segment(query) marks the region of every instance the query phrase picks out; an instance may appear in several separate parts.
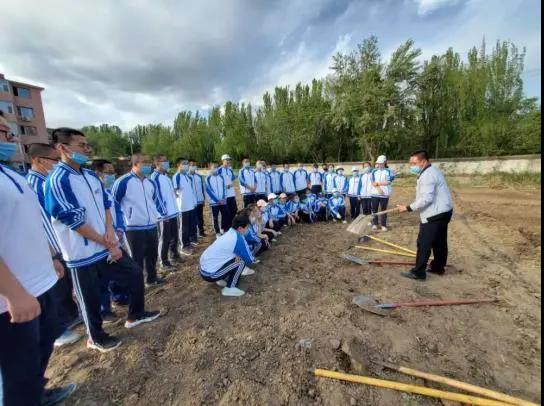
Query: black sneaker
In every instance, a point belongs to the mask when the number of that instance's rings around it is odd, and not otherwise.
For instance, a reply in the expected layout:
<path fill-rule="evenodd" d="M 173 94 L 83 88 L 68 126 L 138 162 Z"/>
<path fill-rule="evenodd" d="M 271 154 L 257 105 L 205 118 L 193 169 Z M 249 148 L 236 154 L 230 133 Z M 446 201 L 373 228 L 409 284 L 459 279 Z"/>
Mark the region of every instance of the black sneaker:
<path fill-rule="evenodd" d="M 146 282 L 146 286 L 149 287 L 154 287 L 159 286 L 165 283 L 166 282 L 164 279 L 160 278 L 156 278 L 155 280 L 150 282 Z"/>
<path fill-rule="evenodd" d="M 45 389 L 41 399 L 40 406 L 51 406 L 56 405 L 66 400 L 73 394 L 77 387 L 77 384 L 70 384 L 64 387 L 62 387 L 49 389 Z"/>
<path fill-rule="evenodd" d="M 189 247 L 184 247 L 183 249 L 182 247 L 181 253 L 182 255 L 189 256 L 193 255 L 194 253 L 193 249 Z"/>
<path fill-rule="evenodd" d="M 438 270 L 429 269 L 425 272 L 437 275 L 442 276 L 445 274 L 445 270 L 437 271 Z"/>
<path fill-rule="evenodd" d="M 412 272 L 403 272 L 402 271 L 401 276 L 405 277 L 409 279 L 421 281 L 425 281 L 426 279 L 426 275 L 425 277 L 419 276 Z"/>
<path fill-rule="evenodd" d="M 172 263 L 166 261 L 161 264 L 161 269 L 165 271 L 170 272 L 175 271 L 175 268 Z"/>
<path fill-rule="evenodd" d="M 138 318 L 133 320 L 129 319 L 125 322 L 125 326 L 128 330 L 129 329 L 136 327 L 141 324 L 151 322 L 155 320 L 159 317 L 160 317 L 161 313 L 160 311 L 146 311 Z"/>
<path fill-rule="evenodd" d="M 104 353 L 111 351 L 119 347 L 123 343 L 118 338 L 105 334 L 102 338 L 94 341 L 93 342 L 90 338 L 87 342 L 87 348 L 94 349 Z"/>
<path fill-rule="evenodd" d="M 103 323 L 103 324 L 107 325 L 109 324 L 113 324 L 119 321 L 120 319 L 120 317 L 116 314 L 113 312 L 109 312 L 107 313 L 102 313 L 101 315 Z"/>

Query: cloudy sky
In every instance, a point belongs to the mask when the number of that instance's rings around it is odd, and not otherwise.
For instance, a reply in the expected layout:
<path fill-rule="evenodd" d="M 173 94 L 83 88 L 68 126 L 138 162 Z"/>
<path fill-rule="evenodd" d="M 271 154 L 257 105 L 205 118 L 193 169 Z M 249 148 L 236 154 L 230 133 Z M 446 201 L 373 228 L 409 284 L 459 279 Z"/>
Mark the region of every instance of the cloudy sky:
<path fill-rule="evenodd" d="M 0 30 L 0 69 L 9 79 L 26 80 L 46 87 L 43 96 L 48 127 L 67 125 L 79 127 L 88 124 L 111 123 L 128 129 L 137 124 L 172 122 L 178 111 L 186 109 L 206 111 L 210 106 L 229 100 L 260 103 L 262 93 L 278 84 L 287 85 L 327 75 L 333 53 L 351 50 L 365 38 L 373 34 L 378 36 L 385 58 L 403 41 L 411 37 L 423 51 L 423 57 L 443 52 L 450 46 L 463 54 L 485 37 L 488 43 L 500 40 L 510 40 L 527 49 L 525 80 L 527 95 L 541 97 L 540 0 L 215 0 L 98 0 L 82 2 L 69 0 L 16 0 L 3 3 Z"/>

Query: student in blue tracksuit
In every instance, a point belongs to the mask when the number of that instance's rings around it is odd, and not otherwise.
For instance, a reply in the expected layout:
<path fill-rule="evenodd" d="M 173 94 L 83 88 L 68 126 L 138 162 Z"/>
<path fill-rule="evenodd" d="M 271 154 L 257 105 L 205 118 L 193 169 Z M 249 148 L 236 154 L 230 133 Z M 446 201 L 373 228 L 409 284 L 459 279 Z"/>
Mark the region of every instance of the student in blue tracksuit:
<path fill-rule="evenodd" d="M 341 168 L 338 168 L 336 172 L 336 176 L 334 177 L 333 184 L 334 185 L 333 189 L 335 189 L 343 196 L 347 195 L 348 187 L 348 180 L 346 176 L 344 174 L 344 168 L 340 167 Z"/>
<path fill-rule="evenodd" d="M 386 167 L 387 163 L 387 159 L 383 154 L 377 158 L 376 167 L 372 172 L 372 183 L 373 187 L 372 192 L 372 209 L 373 213 L 387 210 L 390 196 L 392 191 L 391 185 L 395 177 L 394 171 Z M 380 216 L 374 216 L 372 220 L 373 226 L 372 225 L 373 230 L 377 230 L 380 222 L 382 231 L 388 231 L 387 224 L 387 214 Z"/>
<path fill-rule="evenodd" d="M 257 189 L 256 184 L 255 171 L 251 168 L 249 159 L 244 159 L 242 162 L 242 168 L 239 172 L 239 177 L 240 189 L 245 207 L 252 203 L 255 203 L 256 191 Z"/>
<path fill-rule="evenodd" d="M 282 173 L 281 174 L 281 180 L 282 192 L 287 194 L 288 197 L 295 193 L 296 192 L 294 175 L 289 169 L 289 164 L 284 164 L 284 168 Z"/>
<path fill-rule="evenodd" d="M 334 181 L 337 175 L 336 175 L 333 164 L 329 164 L 327 167 L 327 172 L 323 174 L 324 180 L 323 192 L 325 196 L 328 200 L 332 195 L 332 191 L 335 187 Z"/>
<path fill-rule="evenodd" d="M 265 200 L 267 195 L 268 181 L 269 183 L 268 175 L 266 171 L 263 167 L 263 163 L 260 161 L 256 163 L 256 169 L 254 173 L 255 179 L 255 189 L 256 187 L 255 193 L 254 204 L 259 200 Z"/>
<path fill-rule="evenodd" d="M 165 203 L 161 198 L 154 182 L 148 178 L 153 172 L 151 161 L 147 156 L 138 153 L 133 155 L 131 159 L 132 165 L 132 170 L 118 179 L 114 184 L 112 191 L 115 202 L 121 205 L 124 215 L 124 220 L 126 227 L 126 235 L 132 258 L 146 273 L 146 284 L 150 286 L 163 284 L 164 280 L 157 276 L 157 264 L 159 243 L 158 238 L 158 229 L 157 225 L 160 217 L 167 218 Z"/>
<path fill-rule="evenodd" d="M 308 172 L 304 168 L 303 163 L 299 163 L 296 171 L 294 172 L 295 188 L 297 194 L 301 199 L 304 195 L 309 183 L 309 176 Z"/>
<path fill-rule="evenodd" d="M 250 224 L 248 228 L 248 232 L 244 236 L 245 240 L 254 256 L 255 257 L 264 251 L 268 248 L 268 242 L 263 240 L 259 236 L 259 228 L 257 222 L 256 212 L 258 209 L 256 203 L 253 203 L 239 213 L 239 215 L 244 215 L 248 217 L 250 221 Z M 261 260 L 255 259 L 254 263 L 260 263 Z"/>
<path fill-rule="evenodd" d="M 317 164 L 314 164 L 311 171 L 309 175 L 309 181 L 311 189 L 311 192 L 317 196 L 317 194 L 321 193 L 323 190 L 323 174 L 319 172 Z"/>
<path fill-rule="evenodd" d="M 213 242 L 203 253 L 200 258 L 200 274 L 203 279 L 209 282 L 214 282 L 223 287 L 222 292 L 222 296 L 238 297 L 244 295 L 245 292 L 237 288 L 238 283 L 241 276 L 251 275 L 256 272 L 247 266 L 253 264 L 255 259 L 245 240 L 244 236 L 248 231 L 250 224 L 249 218 L 245 215 L 236 215 L 232 222 L 232 228 L 222 236 Z"/>
<path fill-rule="evenodd" d="M 295 222 L 294 218 L 290 215 L 289 211 L 288 202 L 288 198 L 287 194 L 283 193 L 279 195 L 279 202 L 277 202 L 277 205 L 280 209 L 278 216 L 279 218 L 285 222 L 285 224 L 291 226 L 295 224 Z"/>
<path fill-rule="evenodd" d="M 288 214 L 293 218 L 295 223 L 301 222 L 301 218 L 300 214 L 301 210 L 301 205 L 300 198 L 297 193 L 297 195 L 292 196 L 290 200 L 288 201 L 286 206 Z M 305 191 L 304 194 L 305 196 Z"/>
<path fill-rule="evenodd" d="M 64 270 L 58 260 L 51 258 L 55 255 L 50 249 L 42 221 L 42 213 L 37 197 L 24 178 L 8 166 L 0 164 L 0 248 L 0 405 L 9 406 L 55 404 L 65 401 L 74 391 L 76 386 L 72 384 L 62 387 L 44 389 L 47 382 L 45 372 L 54 347 L 54 341 L 64 330 L 58 316 L 57 301 L 55 287 Z M 0 162 L 9 162 L 18 151 L 17 144 L 3 132 L 0 121 Z"/>
<path fill-rule="evenodd" d="M 360 197 L 362 183 L 361 182 L 361 178 L 358 167 L 352 167 L 352 176 L 349 178 L 347 194 L 349 199 L 350 205 L 350 217 L 352 221 L 358 217 L 360 213 Z"/>
<path fill-rule="evenodd" d="M 329 202 L 327 197 L 322 193 L 320 193 L 315 202 L 314 209 L 315 214 L 318 221 L 327 221 L 329 216 Z"/>
<path fill-rule="evenodd" d="M 272 163 L 271 168 L 269 174 L 270 175 L 271 189 L 270 193 L 275 193 L 273 194 L 279 195 L 282 191 L 281 174 L 277 169 L 276 165 Z"/>
<path fill-rule="evenodd" d="M 364 215 L 370 215 L 372 212 L 372 191 L 373 187 L 372 182 L 372 166 L 370 162 L 364 162 L 361 177 L 361 187 L 359 196 L 361 204 L 361 210 Z"/>
<path fill-rule="evenodd" d="M 304 223 L 313 223 L 315 220 L 315 212 L 314 214 L 315 203 L 317 196 L 312 193 L 309 188 L 306 192 L 304 200 L 300 202 L 300 206 L 299 215 Z"/>
<path fill-rule="evenodd" d="M 172 181 L 168 175 L 170 163 L 165 155 L 156 155 L 154 158 L 154 170 L 149 179 L 154 184 L 157 197 L 164 209 L 164 214 L 159 215 L 158 222 L 159 241 L 158 250 L 160 263 L 162 268 L 171 272 L 176 270 L 172 262 L 176 263 L 182 261 L 178 251 L 179 235 L 179 226 L 178 221 L 179 211 L 177 206 L 176 197 Z"/>
<path fill-rule="evenodd" d="M 77 305 L 74 301 L 72 292 L 73 286 L 70 273 L 63 261 L 60 247 L 52 226 L 50 217 L 45 210 L 44 186 L 46 178 L 60 158 L 58 151 L 52 146 L 48 144 L 31 144 L 28 148 L 27 153 L 31 159 L 31 168 L 28 172 L 27 177 L 27 182 L 37 196 L 40 204 L 42 223 L 47 236 L 51 252 L 57 257 L 64 270 L 64 277 L 59 279 L 55 287 L 55 292 L 58 296 L 59 308 L 59 316 L 65 332 L 55 342 L 55 346 L 61 346 L 77 342 L 82 336 L 74 331 L 70 330 L 69 327 L 79 316 L 79 311 Z"/>
<path fill-rule="evenodd" d="M 267 219 L 267 228 L 273 229 L 275 231 L 279 232 L 284 225 L 286 225 L 286 219 L 287 215 L 276 202 L 278 196 L 273 193 L 268 196 Z"/>
<path fill-rule="evenodd" d="M 196 197 L 194 191 L 193 183 L 189 171 L 189 161 L 182 157 L 176 160 L 177 171 L 173 178 L 173 184 L 177 199 L 177 203 L 180 214 L 179 218 L 181 222 L 180 226 L 181 230 L 181 239 L 182 245 L 181 254 L 188 256 L 193 255 L 193 246 L 197 246 L 196 230 L 197 228 L 194 219 L 194 210 L 196 210 Z"/>
<path fill-rule="evenodd" d="M 345 198 L 337 189 L 333 189 L 333 196 L 329 200 L 329 208 L 333 221 L 340 220 L 345 224 L 346 222 L 346 215 Z"/>
<path fill-rule="evenodd" d="M 213 221 L 213 225 L 216 236 L 219 238 L 222 234 L 228 230 L 228 221 L 230 217 L 227 206 L 227 191 L 225 185 L 224 177 L 219 174 L 218 171 L 217 164 L 211 163 L 209 167 L 209 173 L 205 180 L 205 189 L 209 204 L 212 211 Z M 221 216 L 221 226 L 219 226 L 219 213 Z"/>
<path fill-rule="evenodd" d="M 196 200 L 195 217 L 196 215 L 196 223 L 198 231 L 198 237 L 201 238 L 206 237 L 204 226 L 204 217 L 205 195 L 204 177 L 198 173 L 198 168 L 195 161 L 190 161 L 190 173 L 192 177 Z"/>
<path fill-rule="evenodd" d="M 102 321 L 100 313 L 100 281 L 105 276 L 128 288 L 130 300 L 125 328 L 132 328 L 144 323 L 152 321 L 160 316 L 160 311 L 151 312 L 145 311 L 144 285 L 142 269 L 119 248 L 110 210 L 112 204 L 96 174 L 82 167 L 89 159 L 89 155 L 92 151 L 83 132 L 68 128 L 61 128 L 53 131 L 52 136 L 62 160 L 48 177 L 45 184 L 45 205 L 47 213 L 51 215 L 53 228 L 57 236 L 66 265 L 71 269 L 75 292 L 79 302 L 89 338 L 86 346 L 104 352 L 111 351 L 121 344 L 120 340 L 105 333 L 102 327 Z"/>
<path fill-rule="evenodd" d="M 237 178 L 232 169 L 232 158 L 228 154 L 224 154 L 221 158 L 222 162 L 222 166 L 216 170 L 218 174 L 223 177 L 225 183 L 227 202 L 227 209 L 229 217 L 226 222 L 230 228 L 232 220 L 238 211 L 234 186 L 233 184 L 235 179 Z"/>

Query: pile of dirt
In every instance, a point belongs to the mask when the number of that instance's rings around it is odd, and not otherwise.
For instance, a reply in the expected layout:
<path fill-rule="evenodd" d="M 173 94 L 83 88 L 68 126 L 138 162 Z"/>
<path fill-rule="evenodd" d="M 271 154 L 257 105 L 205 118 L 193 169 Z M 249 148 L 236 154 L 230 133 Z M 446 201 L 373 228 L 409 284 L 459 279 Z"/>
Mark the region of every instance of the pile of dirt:
<path fill-rule="evenodd" d="M 313 377 L 310 371 L 317 367 L 422 384 L 416 380 L 383 369 L 371 361 L 392 362 L 474 383 L 535 401 L 541 400 L 540 378 L 541 366 L 540 195 L 526 193 L 506 193 L 485 189 L 456 189 L 455 193 L 456 213 L 450 231 L 451 271 L 444 277 L 433 276 L 424 284 L 399 277 L 400 268 L 359 266 L 341 259 L 340 254 L 357 241 L 341 224 L 299 225 L 285 232 L 276 245 L 262 256 L 262 264 L 256 266 L 257 274 L 243 279 L 241 286 L 248 294 L 240 299 L 223 298 L 215 284 L 205 283 L 198 275 L 198 256 L 191 257 L 169 278 L 166 286 L 147 292 L 148 308 L 161 308 L 167 314 L 155 323 L 127 332 L 120 324 L 107 329 L 123 339 L 123 346 L 116 352 L 103 355 L 85 350 L 83 343 L 55 351 L 48 373 L 52 385 L 75 381 L 80 387 L 68 405 L 198 405 L 202 404 L 287 405 L 323 404 L 328 405 L 433 405 L 441 403 L 427 398 Z M 389 318 L 367 313 L 352 304 L 353 297 L 361 293 L 370 294 L 384 301 L 404 301 L 429 298 L 436 299 L 495 297 L 500 298 L 499 304 L 398 310 Z M 418 219 L 415 214 L 390 217 L 391 232 L 379 236 L 405 246 L 415 247 Z M 393 203 L 410 201 L 412 188 L 396 188 Z M 351 253 L 368 258 L 379 258 L 352 248 Z"/>

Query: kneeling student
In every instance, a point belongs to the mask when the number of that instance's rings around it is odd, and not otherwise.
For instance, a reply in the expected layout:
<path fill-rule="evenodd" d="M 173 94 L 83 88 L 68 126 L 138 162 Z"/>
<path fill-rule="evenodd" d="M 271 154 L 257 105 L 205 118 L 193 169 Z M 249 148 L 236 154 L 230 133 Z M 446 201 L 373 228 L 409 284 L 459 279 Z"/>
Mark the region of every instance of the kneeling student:
<path fill-rule="evenodd" d="M 345 225 L 346 221 L 346 210 L 344 198 L 337 189 L 333 189 L 333 196 L 329 200 L 329 208 L 334 221 L 336 222 L 336 219 L 341 220 Z"/>
<path fill-rule="evenodd" d="M 276 204 L 280 207 L 281 211 L 279 214 L 280 219 L 283 219 L 285 223 L 286 224 L 290 226 L 294 225 L 296 222 L 294 218 L 289 212 L 288 202 L 288 198 L 287 194 L 283 193 L 280 196 L 280 201 Z"/>
<path fill-rule="evenodd" d="M 259 225 L 262 234 L 268 236 L 268 241 L 275 242 L 277 237 L 279 233 L 271 228 L 268 228 L 269 223 L 268 204 L 265 200 L 259 200 L 257 203 L 258 210 L 257 217 L 257 222 Z"/>
<path fill-rule="evenodd" d="M 222 236 L 212 243 L 203 253 L 200 258 L 200 273 L 202 278 L 209 282 L 214 282 L 223 287 L 222 292 L 222 296 L 237 297 L 242 296 L 245 292 L 237 288 L 238 283 L 241 276 L 251 275 L 256 272 L 246 266 L 256 261 L 243 236 L 248 232 L 250 221 L 247 215 L 236 215 L 232 222 L 232 228 Z"/>
<path fill-rule="evenodd" d="M 286 224 L 286 214 L 276 201 L 277 195 L 273 193 L 268 195 L 267 224 L 268 228 L 272 229 L 277 232 L 280 232 L 281 228 Z"/>
<path fill-rule="evenodd" d="M 320 193 L 318 198 L 316 199 L 314 207 L 314 211 L 316 215 L 317 220 L 320 221 L 327 221 L 329 216 L 328 209 L 329 211 L 328 203 L 329 205 L 328 200 L 323 194 L 324 193 Z"/>

